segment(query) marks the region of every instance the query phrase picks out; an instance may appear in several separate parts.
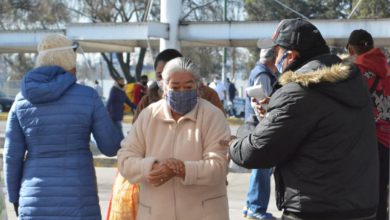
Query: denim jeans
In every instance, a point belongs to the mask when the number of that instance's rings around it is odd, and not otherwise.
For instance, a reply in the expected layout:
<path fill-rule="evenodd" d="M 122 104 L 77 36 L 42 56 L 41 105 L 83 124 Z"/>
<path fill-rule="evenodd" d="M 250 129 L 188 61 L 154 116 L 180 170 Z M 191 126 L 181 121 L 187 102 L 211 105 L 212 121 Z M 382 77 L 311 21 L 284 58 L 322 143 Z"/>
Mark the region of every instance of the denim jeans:
<path fill-rule="evenodd" d="M 272 173 L 272 169 L 253 169 L 252 172 L 250 179 L 248 192 L 247 197 L 247 209 L 251 211 L 251 212 L 264 214 L 267 210 L 268 205 L 270 196 L 270 177 Z"/>

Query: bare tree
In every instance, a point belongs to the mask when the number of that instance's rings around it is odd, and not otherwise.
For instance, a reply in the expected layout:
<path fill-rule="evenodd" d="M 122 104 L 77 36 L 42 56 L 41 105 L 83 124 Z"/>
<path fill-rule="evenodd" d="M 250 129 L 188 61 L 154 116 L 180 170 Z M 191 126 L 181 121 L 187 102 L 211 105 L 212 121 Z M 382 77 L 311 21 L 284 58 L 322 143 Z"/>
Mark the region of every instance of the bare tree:
<path fill-rule="evenodd" d="M 195 1 L 191 0 L 183 0 L 183 12 L 181 20 L 183 23 L 191 21 L 233 21 L 244 20 L 246 16 L 244 9 L 244 4 L 242 0 L 199 0 Z M 200 64 L 201 73 L 203 77 L 210 78 L 216 74 L 221 74 L 222 67 L 223 63 L 222 48 L 186 48 L 183 50 L 183 54 L 187 54 Z M 226 52 L 228 62 L 225 68 L 226 71 L 231 73 L 230 77 L 235 78 L 235 74 L 238 68 L 242 68 L 242 65 L 237 65 L 239 58 L 242 63 L 242 56 L 239 56 L 236 48 L 227 48 L 227 54 Z M 225 20 L 224 8 L 224 4 L 226 2 L 226 18 Z"/>
<path fill-rule="evenodd" d="M 93 0 L 80 1 L 80 8 L 73 8 L 70 10 L 88 17 L 93 23 L 102 22 L 139 22 L 145 19 L 144 18 L 147 4 L 147 1 L 137 0 L 101 0 L 99 1 Z M 116 79 L 123 74 L 127 82 L 134 82 L 141 76 L 144 59 L 146 51 L 146 48 L 141 48 L 139 53 L 135 70 L 135 74 L 131 74 L 130 62 L 131 53 L 100 53 L 107 65 L 110 74 L 113 79 Z M 114 65 L 116 60 L 118 62 L 119 66 Z"/>
<path fill-rule="evenodd" d="M 43 1 L 33 0 L 1 0 L 0 9 L 0 26 L 2 30 L 27 30 L 60 28 L 64 28 L 65 24 L 70 20 L 68 12 L 62 0 Z M 3 59 L 2 60 L 8 64 L 6 72 L 14 79 L 20 79 L 24 73 L 33 67 L 33 61 L 35 54 L 24 54 L 20 53 L 18 54 L 2 54 Z"/>

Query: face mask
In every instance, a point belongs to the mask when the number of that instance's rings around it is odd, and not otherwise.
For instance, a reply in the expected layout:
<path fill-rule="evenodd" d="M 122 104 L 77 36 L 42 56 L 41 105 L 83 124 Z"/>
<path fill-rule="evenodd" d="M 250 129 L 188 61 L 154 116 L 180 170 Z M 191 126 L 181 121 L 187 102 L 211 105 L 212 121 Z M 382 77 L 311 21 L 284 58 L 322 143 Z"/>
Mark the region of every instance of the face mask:
<path fill-rule="evenodd" d="M 167 93 L 166 99 L 168 104 L 173 111 L 181 115 L 183 115 L 189 112 L 194 108 L 197 103 L 197 90 L 195 89 L 193 90 L 181 91 L 177 91 L 169 90 Z"/>
<path fill-rule="evenodd" d="M 282 56 L 282 57 L 277 64 L 276 67 L 279 73 L 283 73 L 283 65 L 288 53 L 286 52 L 288 51 L 285 51 Z"/>
<path fill-rule="evenodd" d="M 123 83 L 119 83 L 118 81 L 118 86 L 121 88 L 125 87 L 124 86 L 124 84 Z"/>

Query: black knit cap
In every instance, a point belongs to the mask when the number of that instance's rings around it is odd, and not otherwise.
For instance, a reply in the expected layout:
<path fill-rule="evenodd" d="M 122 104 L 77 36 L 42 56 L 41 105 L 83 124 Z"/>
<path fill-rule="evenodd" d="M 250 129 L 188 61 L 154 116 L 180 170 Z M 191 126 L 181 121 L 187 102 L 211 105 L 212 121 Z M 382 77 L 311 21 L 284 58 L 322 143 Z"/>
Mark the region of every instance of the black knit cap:
<path fill-rule="evenodd" d="M 374 41 L 373 43 L 373 39 L 370 33 L 365 30 L 361 29 L 357 29 L 357 30 L 352 31 L 349 37 L 347 45 L 348 48 L 348 45 L 359 46 L 364 46 L 373 47 Z"/>
<path fill-rule="evenodd" d="M 274 44 L 290 50 L 305 51 L 309 50 L 326 45 L 326 43 L 319 30 L 312 24 L 308 21 L 300 18 L 294 19 L 285 19 L 280 22 L 275 32 L 272 37 L 272 40 Z"/>

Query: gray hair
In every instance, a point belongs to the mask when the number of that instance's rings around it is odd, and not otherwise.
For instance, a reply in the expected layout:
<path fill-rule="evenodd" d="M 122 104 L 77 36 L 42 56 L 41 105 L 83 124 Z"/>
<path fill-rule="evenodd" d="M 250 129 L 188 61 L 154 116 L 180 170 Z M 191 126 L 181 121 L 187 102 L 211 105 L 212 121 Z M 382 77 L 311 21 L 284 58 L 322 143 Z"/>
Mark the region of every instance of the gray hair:
<path fill-rule="evenodd" d="M 163 70 L 162 75 L 164 82 L 168 82 L 170 78 L 173 73 L 181 71 L 191 73 L 193 76 L 196 82 L 198 82 L 200 78 L 200 75 L 197 68 L 193 62 L 188 58 L 182 57 L 178 57 L 173 59 L 166 63 Z"/>
<path fill-rule="evenodd" d="M 263 63 L 264 64 L 269 61 L 273 61 L 275 58 L 275 54 L 274 47 L 272 47 L 270 48 L 261 49 L 260 52 L 260 63 Z"/>

